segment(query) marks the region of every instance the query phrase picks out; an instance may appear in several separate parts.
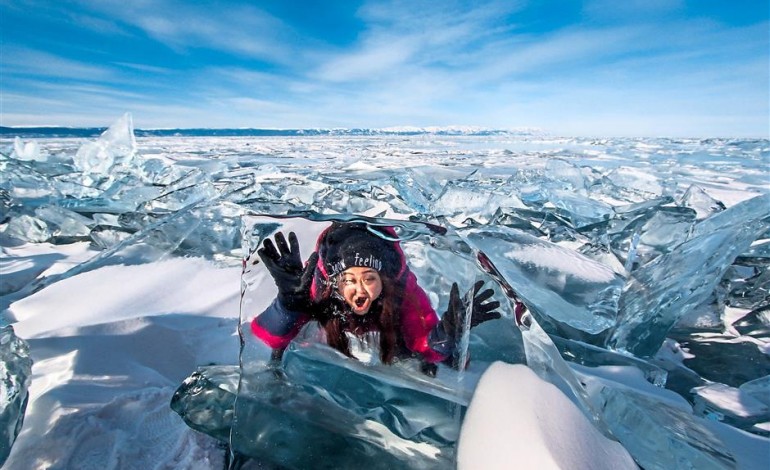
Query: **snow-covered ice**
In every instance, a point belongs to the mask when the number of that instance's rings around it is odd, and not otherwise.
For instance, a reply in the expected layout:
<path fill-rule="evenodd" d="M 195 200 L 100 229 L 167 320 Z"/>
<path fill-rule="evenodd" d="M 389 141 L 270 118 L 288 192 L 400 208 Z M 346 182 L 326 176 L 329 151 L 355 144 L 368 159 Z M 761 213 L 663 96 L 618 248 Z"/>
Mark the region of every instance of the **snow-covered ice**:
<path fill-rule="evenodd" d="M 128 115 L 97 139 L 1 136 L 0 155 L 0 302 L 3 318 L 28 345 L 32 364 L 24 423 L 3 468 L 222 468 L 226 451 L 215 439 L 190 429 L 168 405 L 175 390 L 199 365 L 238 364 L 241 297 L 241 219 L 246 214 L 350 214 L 441 224 L 492 261 L 503 286 L 512 287 L 530 308 L 534 324 L 522 333 L 528 366 L 495 363 L 480 374 L 459 438 L 459 468 L 671 468 L 670 456 L 684 466 L 712 465 L 716 468 L 765 469 L 770 456 L 767 376 L 770 372 L 767 313 L 769 242 L 770 144 L 767 140 L 691 139 L 568 139 L 534 133 L 401 131 L 256 137 L 166 136 L 136 137 Z M 494 358 L 500 336 L 480 328 L 471 345 Z M 686 436 L 675 432 L 681 424 L 694 432 Z M 300 234 L 304 244 L 312 244 L 313 234 Z"/>

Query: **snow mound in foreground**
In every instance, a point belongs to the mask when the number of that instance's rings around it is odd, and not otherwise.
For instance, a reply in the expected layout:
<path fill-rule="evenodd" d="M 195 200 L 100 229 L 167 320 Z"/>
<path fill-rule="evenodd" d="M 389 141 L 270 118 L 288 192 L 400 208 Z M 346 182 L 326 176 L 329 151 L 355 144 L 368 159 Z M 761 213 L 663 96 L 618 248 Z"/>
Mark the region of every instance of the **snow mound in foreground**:
<path fill-rule="evenodd" d="M 585 468 L 615 470 L 638 468 L 629 454 L 620 444 L 602 435 L 570 400 L 555 386 L 542 380 L 530 369 L 523 365 L 514 365 L 496 362 L 485 371 L 476 389 L 462 428 L 458 448 L 458 469 L 482 468 L 489 469 L 525 468 L 540 469 Z"/>

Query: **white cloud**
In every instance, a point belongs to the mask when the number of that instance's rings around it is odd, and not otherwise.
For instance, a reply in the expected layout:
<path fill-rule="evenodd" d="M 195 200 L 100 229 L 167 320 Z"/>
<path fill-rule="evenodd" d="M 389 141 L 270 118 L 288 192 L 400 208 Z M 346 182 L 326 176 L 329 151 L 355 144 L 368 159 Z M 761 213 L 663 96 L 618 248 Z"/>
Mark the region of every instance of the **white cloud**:
<path fill-rule="evenodd" d="M 620 1 L 614 0 L 586 0 L 583 6 L 583 12 L 591 18 L 598 19 L 624 20 L 637 22 L 641 19 L 647 20 L 653 18 L 663 16 L 680 11 L 684 6 L 684 0 L 624 0 Z"/>
<path fill-rule="evenodd" d="M 110 68 L 102 66 L 89 64 L 65 58 L 49 53 L 24 47 L 8 46 L 3 45 L 3 51 L 2 62 L 3 74 L 12 76 L 27 75 L 50 77 L 68 78 L 93 81 L 111 79 L 115 74 Z"/>
<path fill-rule="evenodd" d="M 115 65 L 142 72 L 150 73 L 151 74 L 168 75 L 176 72 L 176 70 L 166 67 L 151 66 L 146 64 L 126 62 L 114 62 Z"/>
<path fill-rule="evenodd" d="M 491 2 L 469 5 L 456 2 L 444 2 L 440 3 L 393 1 L 389 2 L 370 2 L 359 9 L 359 16 L 367 25 L 357 45 L 345 50 L 318 56 L 319 67 L 310 75 L 316 78 L 336 82 L 354 82 L 364 79 L 378 82 L 387 77 L 403 76 L 405 72 L 432 67 L 459 68 L 467 66 L 461 58 L 473 60 L 473 50 L 492 36 L 507 28 L 500 18 L 504 15 L 520 8 L 519 2 Z"/>
<path fill-rule="evenodd" d="M 290 60 L 293 46 L 286 38 L 294 34 L 291 29 L 278 19 L 254 7 L 244 4 L 211 4 L 170 0 L 162 2 L 140 2 L 106 1 L 89 4 L 90 7 L 119 19 L 123 22 L 141 29 L 152 38 L 176 50 L 186 50 L 202 48 L 269 60 L 279 63 L 283 63 Z"/>
<path fill-rule="evenodd" d="M 407 37 L 390 41 L 372 41 L 357 51 L 332 58 L 321 65 L 316 75 L 318 79 L 336 82 L 353 82 L 363 80 L 377 81 L 384 74 L 404 66 L 414 54 L 413 43 Z"/>
<path fill-rule="evenodd" d="M 512 75 L 525 75 L 570 73 L 574 68 L 592 66 L 597 63 L 605 63 L 619 54 L 632 52 L 643 47 L 639 41 L 640 33 L 632 29 L 621 28 L 591 30 L 575 29 L 562 31 L 536 38 L 527 37 L 510 39 L 493 44 L 481 52 L 477 58 L 478 62 L 477 75 L 484 81 L 496 81 Z"/>

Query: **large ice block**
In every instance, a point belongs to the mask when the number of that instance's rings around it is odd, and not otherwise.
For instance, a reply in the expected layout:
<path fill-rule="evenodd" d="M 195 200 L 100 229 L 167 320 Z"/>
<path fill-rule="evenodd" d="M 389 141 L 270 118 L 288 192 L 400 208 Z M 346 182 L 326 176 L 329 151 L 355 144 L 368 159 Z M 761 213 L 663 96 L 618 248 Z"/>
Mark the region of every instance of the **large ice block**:
<path fill-rule="evenodd" d="M 288 468 L 352 468 L 366 459 L 367 468 L 445 468 L 451 466 L 461 418 L 470 398 L 469 392 L 459 396 L 444 384 L 431 384 L 431 379 L 417 380 L 386 367 L 371 369 L 346 358 L 341 358 L 330 348 L 315 343 L 290 348 L 284 355 L 282 362 L 251 364 L 249 377 L 241 377 L 237 366 L 211 366 L 201 368 L 184 381 L 173 397 L 171 406 L 191 427 L 229 444 L 234 453 Z"/>
<path fill-rule="evenodd" d="M 676 322 L 708 298 L 736 257 L 748 249 L 751 244 L 770 227 L 770 195 L 753 198 L 736 205 L 701 222 L 694 227 L 689 239 L 668 253 L 634 272 L 623 290 L 617 322 L 607 342 L 608 346 L 631 353 L 638 357 L 652 357 L 664 341 L 667 333 Z"/>
<path fill-rule="evenodd" d="M 231 445 L 238 452 L 263 459 L 269 455 L 272 462 L 286 468 L 346 468 L 363 465 L 379 468 L 446 468 L 454 465 L 455 448 L 463 415 L 478 376 L 492 360 L 524 361 L 522 339 L 512 324 L 511 304 L 493 277 L 478 266 L 478 254 L 459 236 L 447 228 L 412 222 L 355 217 L 341 220 L 392 227 L 399 240 L 409 266 L 437 312 L 443 312 L 452 282 L 458 282 L 464 291 L 479 279 L 485 280 L 501 303 L 502 319 L 489 322 L 498 324 L 472 331 L 467 319 L 463 321 L 455 352 L 446 362 L 469 365 L 469 369 L 456 370 L 445 364 L 430 365 L 416 353 L 411 358 L 401 357 L 392 364 L 370 363 L 347 357 L 326 345 L 322 332 L 312 320 L 284 350 L 281 366 L 271 371 L 261 365 L 270 354 L 269 348 L 251 333 L 249 322 L 272 302 L 276 287 L 261 263 L 254 263 L 256 249 L 277 231 L 297 233 L 302 259 L 315 247 L 317 237 L 334 219 L 314 214 L 309 219 L 246 215 L 243 220 L 244 244 L 249 255 L 244 262 L 241 329 L 243 339 L 241 355 L 241 380 L 235 407 Z"/>
<path fill-rule="evenodd" d="M 54 205 L 38 207 L 34 212 L 38 218 L 44 221 L 49 228 L 53 228 L 52 232 L 52 236 L 67 240 L 88 237 L 92 227 L 95 225 L 93 220 L 77 213 Z"/>
<path fill-rule="evenodd" d="M 346 358 L 341 358 L 326 346 L 289 348 L 285 353 L 281 369 L 268 367 L 254 375 L 241 378 L 230 445 L 237 452 L 288 468 L 350 468 L 364 464 L 369 468 L 445 468 L 452 465 L 460 421 L 469 397 L 455 397 L 451 391 L 441 387 L 430 387 L 427 380 L 420 383 L 393 371 L 372 369 Z"/>

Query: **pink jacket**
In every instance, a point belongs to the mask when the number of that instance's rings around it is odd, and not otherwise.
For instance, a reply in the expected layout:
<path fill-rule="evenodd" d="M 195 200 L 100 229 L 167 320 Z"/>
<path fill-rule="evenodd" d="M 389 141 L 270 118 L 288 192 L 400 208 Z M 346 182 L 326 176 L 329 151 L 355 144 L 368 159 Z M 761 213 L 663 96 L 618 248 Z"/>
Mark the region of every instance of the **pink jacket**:
<path fill-rule="evenodd" d="M 438 327 L 439 319 L 432 307 L 425 291 L 419 286 L 416 278 L 406 264 L 404 255 L 398 243 L 394 242 L 401 264 L 397 277 L 399 283 L 403 283 L 403 298 L 400 313 L 402 337 L 406 346 L 410 351 L 421 354 L 426 361 L 434 363 L 440 362 L 447 358 L 452 351 L 434 339 L 444 336 Z M 286 309 L 277 298 L 268 308 L 251 322 L 252 332 L 266 344 L 275 349 L 284 349 L 311 318 L 307 312 L 294 312 Z M 328 276 L 323 262 L 320 255 L 315 269 L 314 278 L 309 295 L 315 301 L 319 301 L 321 288 Z M 325 236 L 325 232 L 320 235 L 316 250 L 322 255 L 321 243 Z"/>
<path fill-rule="evenodd" d="M 411 351 L 421 354 L 426 361 L 436 363 L 443 361 L 452 352 L 438 346 L 431 339 L 436 336 L 431 334 L 437 327 L 439 320 L 438 316 L 431 306 L 427 294 L 417 283 L 417 279 L 413 273 L 407 269 L 405 273 L 404 292 L 400 313 L 401 317 L 401 334 L 407 348 Z M 266 344 L 274 349 L 285 349 L 297 335 L 302 327 L 311 320 L 311 316 L 306 312 L 296 312 L 286 309 L 277 298 L 269 307 L 251 322 L 251 331 Z"/>
<path fill-rule="evenodd" d="M 421 354 L 427 362 L 439 363 L 448 357 L 448 352 L 432 347 L 431 332 L 438 326 L 439 318 L 431 306 L 427 295 L 417 283 L 416 276 L 410 271 L 406 271 L 406 276 L 403 299 L 400 313 L 401 317 L 401 331 L 404 342 L 409 350 Z M 264 312 L 252 320 L 251 327 L 253 333 L 271 348 L 278 349 L 286 348 L 303 326 L 312 319 L 306 312 L 294 312 L 287 309 L 276 299 Z"/>

